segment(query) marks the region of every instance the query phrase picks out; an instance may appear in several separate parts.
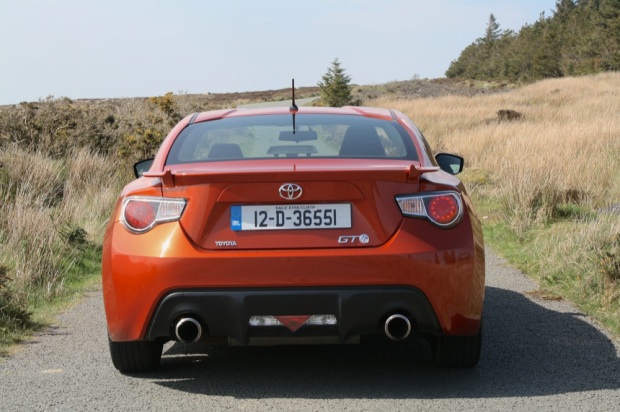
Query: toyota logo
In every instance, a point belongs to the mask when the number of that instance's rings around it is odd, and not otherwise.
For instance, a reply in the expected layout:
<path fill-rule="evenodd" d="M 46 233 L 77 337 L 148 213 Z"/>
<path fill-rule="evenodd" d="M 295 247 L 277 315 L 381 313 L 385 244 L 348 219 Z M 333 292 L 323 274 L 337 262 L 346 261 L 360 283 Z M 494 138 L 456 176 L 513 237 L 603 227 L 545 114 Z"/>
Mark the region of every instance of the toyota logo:
<path fill-rule="evenodd" d="M 280 186 L 279 190 L 279 194 L 281 198 L 288 200 L 295 200 L 301 197 L 303 191 L 301 187 L 297 184 L 287 183 Z"/>

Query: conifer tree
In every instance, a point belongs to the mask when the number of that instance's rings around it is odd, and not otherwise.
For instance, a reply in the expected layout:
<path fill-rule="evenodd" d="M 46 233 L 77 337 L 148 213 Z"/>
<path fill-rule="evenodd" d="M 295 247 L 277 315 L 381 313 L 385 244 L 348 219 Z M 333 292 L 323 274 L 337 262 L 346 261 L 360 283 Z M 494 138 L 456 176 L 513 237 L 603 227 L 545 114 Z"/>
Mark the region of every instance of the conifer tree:
<path fill-rule="evenodd" d="M 327 72 L 322 77 L 322 81 L 318 83 L 320 90 L 322 100 L 327 106 L 336 107 L 340 107 L 351 104 L 352 100 L 351 90 L 349 84 L 351 80 L 350 76 L 348 76 L 337 58 L 332 63 Z"/>
<path fill-rule="evenodd" d="M 485 36 L 483 40 L 485 44 L 489 44 L 497 40 L 501 37 L 502 31 L 498 22 L 493 14 L 490 14 L 485 33 Z"/>

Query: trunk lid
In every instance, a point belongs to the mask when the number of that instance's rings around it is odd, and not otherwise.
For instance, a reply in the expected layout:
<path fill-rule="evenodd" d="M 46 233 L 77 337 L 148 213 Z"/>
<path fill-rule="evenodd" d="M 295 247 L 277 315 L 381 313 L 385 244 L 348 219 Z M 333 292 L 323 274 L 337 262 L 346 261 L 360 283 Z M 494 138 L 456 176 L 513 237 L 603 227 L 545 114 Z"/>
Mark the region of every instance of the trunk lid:
<path fill-rule="evenodd" d="M 376 247 L 388 241 L 398 228 L 403 218 L 394 199 L 397 194 L 414 193 L 419 190 L 421 171 L 410 161 L 388 161 L 382 162 L 353 159 L 340 159 L 337 163 L 330 159 L 314 159 L 305 161 L 271 161 L 231 161 L 198 165 L 194 168 L 190 165 L 174 166 L 164 187 L 164 196 L 186 198 L 188 203 L 180 223 L 189 237 L 198 247 L 211 250 L 232 249 L 238 250 L 363 247 Z"/>

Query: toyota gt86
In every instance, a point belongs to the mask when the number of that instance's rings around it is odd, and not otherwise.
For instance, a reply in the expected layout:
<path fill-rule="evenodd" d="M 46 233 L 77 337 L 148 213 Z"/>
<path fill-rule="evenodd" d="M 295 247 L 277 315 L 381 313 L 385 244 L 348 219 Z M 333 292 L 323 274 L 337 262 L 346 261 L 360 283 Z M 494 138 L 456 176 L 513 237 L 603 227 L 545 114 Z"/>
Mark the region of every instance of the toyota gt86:
<path fill-rule="evenodd" d="M 309 343 L 363 343 L 366 339 L 405 343 L 424 337 L 431 343 L 436 364 L 451 367 L 472 367 L 478 362 L 482 338 L 481 322 L 484 296 L 484 249 L 481 227 L 463 183 L 455 176 L 463 169 L 463 159 L 453 154 L 434 154 L 421 132 L 404 114 L 394 110 L 363 107 L 326 108 L 312 107 L 229 109 L 191 114 L 179 122 L 166 137 L 154 158 L 135 164 L 136 179 L 123 188 L 105 234 L 102 265 L 103 289 L 111 358 L 116 368 L 126 373 L 150 370 L 160 365 L 163 344 L 171 340 L 185 343 L 208 342 L 242 345 Z"/>

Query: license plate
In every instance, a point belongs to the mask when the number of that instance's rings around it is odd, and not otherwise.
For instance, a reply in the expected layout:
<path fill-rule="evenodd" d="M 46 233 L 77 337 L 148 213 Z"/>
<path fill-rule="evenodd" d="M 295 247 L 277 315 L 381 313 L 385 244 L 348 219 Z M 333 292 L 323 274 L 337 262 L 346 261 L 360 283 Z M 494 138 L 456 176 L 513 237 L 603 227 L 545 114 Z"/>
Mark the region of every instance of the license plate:
<path fill-rule="evenodd" d="M 267 230 L 321 229 L 351 228 L 351 204 L 299 204 L 297 205 L 239 205 L 231 206 L 231 230 L 236 231 Z"/>

